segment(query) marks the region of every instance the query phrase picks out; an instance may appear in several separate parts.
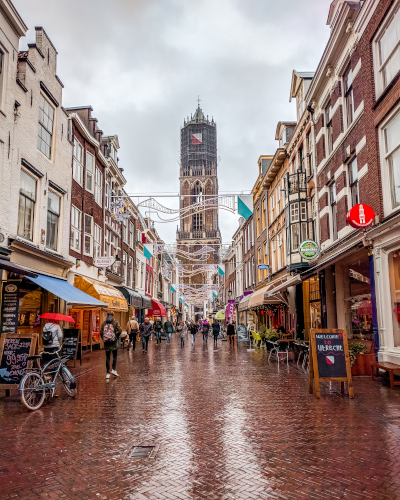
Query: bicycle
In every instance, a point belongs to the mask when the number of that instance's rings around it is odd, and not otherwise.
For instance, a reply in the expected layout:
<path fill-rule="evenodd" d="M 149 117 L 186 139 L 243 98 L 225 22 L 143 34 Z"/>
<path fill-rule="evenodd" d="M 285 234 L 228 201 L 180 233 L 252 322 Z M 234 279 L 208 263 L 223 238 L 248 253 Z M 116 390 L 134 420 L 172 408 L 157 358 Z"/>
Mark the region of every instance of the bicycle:
<path fill-rule="evenodd" d="M 44 351 L 37 355 L 31 356 L 26 359 L 29 361 L 37 361 L 38 368 L 28 368 L 29 372 L 25 374 L 21 380 L 19 387 L 19 391 L 22 403 L 31 411 L 38 410 L 42 405 L 45 399 L 49 399 L 53 397 L 56 389 L 56 380 L 59 376 L 65 390 L 69 396 L 74 397 L 77 391 L 75 381 L 72 375 L 66 367 L 65 364 L 69 356 L 60 357 L 59 353 L 62 351 L 62 344 L 59 349 L 53 353 Z M 42 369 L 41 365 L 41 360 L 45 363 Z"/>

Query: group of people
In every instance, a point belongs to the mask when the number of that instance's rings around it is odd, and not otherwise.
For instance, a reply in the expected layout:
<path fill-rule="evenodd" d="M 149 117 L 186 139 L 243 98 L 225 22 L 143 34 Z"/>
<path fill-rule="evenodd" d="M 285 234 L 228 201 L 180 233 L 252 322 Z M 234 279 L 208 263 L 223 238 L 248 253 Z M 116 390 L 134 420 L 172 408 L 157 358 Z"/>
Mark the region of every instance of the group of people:
<path fill-rule="evenodd" d="M 193 321 L 181 321 L 175 328 L 171 321 L 168 320 L 163 324 L 159 318 L 154 323 L 147 316 L 143 323 L 139 324 L 136 317 L 132 316 L 125 327 L 129 338 L 128 349 L 136 350 L 136 341 L 142 340 L 143 355 L 147 353 L 149 340 L 154 332 L 156 339 L 156 345 L 161 344 L 161 333 L 164 332 L 167 338 L 167 343 L 170 344 L 171 334 L 175 331 L 180 335 L 181 341 L 181 347 L 184 347 L 186 338 L 190 332 L 191 338 L 191 343 L 195 344 L 196 334 L 201 332 L 203 336 L 203 342 L 207 343 L 210 330 L 212 330 L 214 341 L 214 346 L 216 346 L 221 330 L 220 324 L 215 320 L 211 325 L 205 320 L 197 323 Z M 117 377 L 119 376 L 116 370 L 117 357 L 118 351 L 118 340 L 122 333 L 122 329 L 118 322 L 114 317 L 114 311 L 108 312 L 106 320 L 102 324 L 100 330 L 100 335 L 104 343 L 104 347 L 106 354 L 106 378 L 110 379 L 110 371 L 111 353 L 113 357 L 111 374 Z M 229 322 L 227 328 L 227 333 L 230 345 L 234 343 L 235 328 L 233 322 Z"/>

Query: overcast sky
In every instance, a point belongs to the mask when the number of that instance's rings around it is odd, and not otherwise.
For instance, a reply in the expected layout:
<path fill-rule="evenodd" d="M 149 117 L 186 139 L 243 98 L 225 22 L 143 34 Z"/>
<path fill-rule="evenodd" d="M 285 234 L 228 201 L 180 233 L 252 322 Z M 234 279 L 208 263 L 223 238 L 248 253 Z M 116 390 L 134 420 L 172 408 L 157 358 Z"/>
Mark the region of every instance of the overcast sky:
<path fill-rule="evenodd" d="M 295 119 L 295 103 L 288 103 L 292 71 L 315 71 L 329 37 L 329 27 L 325 25 L 331 0 L 27 0 L 12 0 L 30 30 L 20 49 L 35 40 L 34 26 L 43 26 L 58 51 L 58 75 L 64 83 L 63 103 L 64 107 L 91 104 L 100 127 L 106 135 L 117 134 L 121 147 L 119 152 L 120 164 L 128 181 L 126 189 L 128 193 L 178 192 L 180 131 L 184 118 L 195 111 L 199 94 L 203 112 L 217 121 L 219 157 L 219 191 L 239 192 L 252 189 L 258 173 L 257 160 L 261 154 L 274 154 L 276 149 L 275 132 L 278 121 Z M 229 242 L 238 225 L 238 215 L 220 211 L 220 227 L 224 242 Z M 168 243 L 175 241 L 176 224 L 155 224 L 161 236 Z M 158 200 L 169 206 L 176 206 L 177 202 L 173 197 Z"/>

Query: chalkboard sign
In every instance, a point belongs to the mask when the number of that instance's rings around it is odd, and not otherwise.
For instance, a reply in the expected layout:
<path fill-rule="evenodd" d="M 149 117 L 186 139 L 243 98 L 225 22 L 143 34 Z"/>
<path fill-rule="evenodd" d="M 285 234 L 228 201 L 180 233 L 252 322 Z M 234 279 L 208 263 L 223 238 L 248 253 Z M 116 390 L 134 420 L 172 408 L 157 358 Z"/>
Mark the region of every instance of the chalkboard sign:
<path fill-rule="evenodd" d="M 61 357 L 68 356 L 69 360 L 81 360 L 82 355 L 81 334 L 81 329 L 64 329 L 63 348 L 62 346 Z"/>
<path fill-rule="evenodd" d="M 18 325 L 19 296 L 19 281 L 6 281 L 2 283 L 2 294 L 1 317 L 1 332 L 9 334 L 13 334 L 17 333 Z"/>
<path fill-rule="evenodd" d="M 37 341 L 37 334 L 14 334 L 10 335 L 2 334 L 0 341 L 0 388 L 10 388 L 10 386 L 17 386 L 24 375 L 28 366 L 28 357 L 34 355 Z"/>
<path fill-rule="evenodd" d="M 337 381 L 341 382 L 341 392 L 345 392 L 343 383 L 347 380 L 350 399 L 354 397 L 351 374 L 350 360 L 346 330 L 328 329 L 312 329 L 310 333 L 310 391 L 312 394 L 315 382 L 316 395 L 318 399 L 320 396 L 320 382 L 324 382 Z"/>
<path fill-rule="evenodd" d="M 246 325 L 240 324 L 237 328 L 237 341 L 240 342 L 244 342 L 249 340 L 248 335 L 248 329 Z"/>

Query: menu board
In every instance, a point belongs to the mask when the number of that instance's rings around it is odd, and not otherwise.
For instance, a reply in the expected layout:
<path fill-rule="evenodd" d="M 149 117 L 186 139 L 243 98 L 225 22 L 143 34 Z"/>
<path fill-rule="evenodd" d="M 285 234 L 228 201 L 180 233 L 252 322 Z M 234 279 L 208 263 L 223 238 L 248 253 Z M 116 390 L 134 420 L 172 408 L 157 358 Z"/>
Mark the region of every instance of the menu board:
<path fill-rule="evenodd" d="M 17 333 L 18 325 L 19 296 L 19 281 L 6 281 L 2 283 L 2 294 L 1 317 L 1 332 L 11 334 Z"/>
<path fill-rule="evenodd" d="M 354 397 L 351 374 L 350 360 L 348 346 L 347 334 L 346 330 L 330 329 L 311 329 L 310 334 L 310 392 L 312 393 L 315 385 L 317 399 L 320 397 L 320 382 L 326 382 L 337 381 L 341 382 L 341 392 L 345 392 L 343 382 L 347 381 L 350 398 Z"/>
<path fill-rule="evenodd" d="M 249 340 L 248 335 L 248 329 L 246 325 L 240 324 L 237 328 L 237 341 L 240 342 L 248 341 Z"/>
<path fill-rule="evenodd" d="M 63 348 L 62 346 L 61 357 L 69 356 L 68 359 L 73 360 L 77 359 L 81 360 L 81 346 L 80 329 L 64 329 Z"/>
<path fill-rule="evenodd" d="M 34 354 L 36 345 L 37 338 L 37 334 L 15 334 L 13 335 L 2 335 L 0 343 L 0 387 L 4 388 L 4 386 L 18 385 L 20 381 L 25 374 L 28 363 L 28 357 Z"/>

